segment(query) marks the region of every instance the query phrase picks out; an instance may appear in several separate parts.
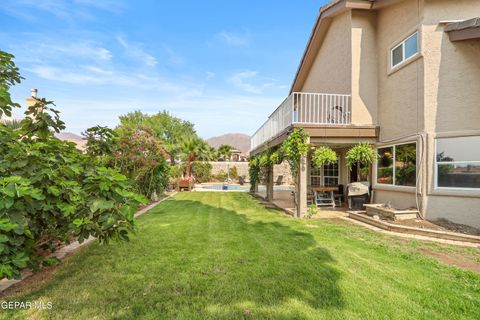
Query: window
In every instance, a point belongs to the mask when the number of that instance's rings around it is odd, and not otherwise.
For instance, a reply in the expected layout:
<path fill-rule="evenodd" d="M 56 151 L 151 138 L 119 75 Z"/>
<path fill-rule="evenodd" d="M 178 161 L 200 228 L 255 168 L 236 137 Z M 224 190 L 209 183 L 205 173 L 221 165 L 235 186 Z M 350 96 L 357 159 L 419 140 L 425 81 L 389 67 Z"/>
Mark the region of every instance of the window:
<path fill-rule="evenodd" d="M 325 164 L 322 168 L 316 168 L 311 165 L 310 174 L 310 180 L 311 186 L 337 186 L 339 183 L 339 167 L 338 162 L 329 165 Z"/>
<path fill-rule="evenodd" d="M 416 183 L 416 143 L 409 143 L 380 148 L 378 149 L 377 170 L 377 184 L 393 185 L 400 186 L 415 187 Z"/>
<path fill-rule="evenodd" d="M 436 139 L 436 183 L 437 187 L 446 188 L 455 188 L 480 189 L 480 136 L 473 136 L 471 137 L 441 138 Z"/>
<path fill-rule="evenodd" d="M 418 32 L 416 32 L 410 36 L 395 47 L 391 51 L 391 66 L 392 68 L 408 60 L 418 53 Z"/>

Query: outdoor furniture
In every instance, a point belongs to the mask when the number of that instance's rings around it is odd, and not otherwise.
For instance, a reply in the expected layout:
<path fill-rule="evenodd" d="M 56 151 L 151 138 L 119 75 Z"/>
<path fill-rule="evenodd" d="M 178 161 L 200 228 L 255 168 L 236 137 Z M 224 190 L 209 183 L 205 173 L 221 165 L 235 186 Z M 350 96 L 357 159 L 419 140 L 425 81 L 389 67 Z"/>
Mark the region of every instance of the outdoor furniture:
<path fill-rule="evenodd" d="M 367 180 L 363 182 L 353 182 L 348 185 L 348 205 L 349 209 L 363 209 L 364 204 L 368 203 L 370 192 L 370 184 Z"/>
<path fill-rule="evenodd" d="M 311 187 L 311 189 L 315 194 L 315 203 L 317 207 L 322 206 L 330 206 L 335 209 L 335 201 L 334 192 L 338 191 L 338 187 Z"/>
<path fill-rule="evenodd" d="M 245 183 L 245 178 L 243 176 L 239 176 L 238 179 L 240 185 L 244 185 Z"/>
<path fill-rule="evenodd" d="M 311 205 L 314 204 L 315 200 L 315 193 L 310 189 L 308 189 L 307 192 L 307 205 Z"/>
<path fill-rule="evenodd" d="M 337 202 L 340 207 L 343 205 L 344 191 L 344 186 L 340 184 L 339 186 L 338 184 L 338 191 L 334 193 L 334 197 L 336 202 Z"/>
<path fill-rule="evenodd" d="M 194 183 L 193 177 L 188 177 L 190 178 L 181 178 L 177 180 L 177 191 L 190 191 L 193 189 Z"/>
<path fill-rule="evenodd" d="M 284 176 L 283 175 L 279 175 L 277 178 L 276 182 L 275 180 L 275 185 L 279 185 L 283 184 L 283 180 Z"/>

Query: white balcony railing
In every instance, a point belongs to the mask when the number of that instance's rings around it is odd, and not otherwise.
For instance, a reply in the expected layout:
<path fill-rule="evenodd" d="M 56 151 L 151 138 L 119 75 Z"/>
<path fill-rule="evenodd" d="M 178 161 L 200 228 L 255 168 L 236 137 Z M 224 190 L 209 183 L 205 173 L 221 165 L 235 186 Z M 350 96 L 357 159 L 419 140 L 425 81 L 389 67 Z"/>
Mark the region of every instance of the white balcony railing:
<path fill-rule="evenodd" d="M 276 136 L 292 124 L 315 124 L 338 125 L 345 125 L 351 123 L 351 95 L 294 92 L 284 100 L 270 116 L 267 120 L 254 134 L 251 138 L 251 150 L 255 149 Z"/>

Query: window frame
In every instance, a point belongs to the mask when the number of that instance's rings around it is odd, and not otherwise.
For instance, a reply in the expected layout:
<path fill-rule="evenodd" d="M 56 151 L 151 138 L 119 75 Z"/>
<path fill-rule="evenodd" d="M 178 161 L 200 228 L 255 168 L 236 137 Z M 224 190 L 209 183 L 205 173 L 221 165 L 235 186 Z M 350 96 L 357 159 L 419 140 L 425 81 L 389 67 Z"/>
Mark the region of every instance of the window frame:
<path fill-rule="evenodd" d="M 476 192 L 480 191 L 480 187 L 478 188 L 453 187 L 438 186 L 438 164 L 455 164 L 478 163 L 480 166 L 480 160 L 464 161 L 442 161 L 438 162 L 437 160 L 438 148 L 437 150 L 438 139 L 446 139 L 465 138 L 473 136 L 452 136 L 450 137 L 436 137 L 434 140 L 434 189 L 439 191 L 443 190 L 462 191 L 471 191 Z M 475 135 L 474 137 L 478 137 L 480 140 L 480 135 Z"/>
<path fill-rule="evenodd" d="M 341 181 L 341 174 L 340 156 L 338 153 L 337 156 L 337 171 L 338 175 L 336 176 L 330 176 L 325 175 L 325 165 L 324 165 L 320 168 L 317 169 L 320 170 L 320 175 L 312 175 L 313 168 L 314 169 L 310 160 L 310 169 L 309 176 L 310 174 L 309 180 L 310 186 L 314 186 L 312 183 L 312 178 L 319 178 L 320 180 L 320 185 L 318 186 L 325 186 L 325 178 L 336 178 L 338 182 L 339 185 Z"/>
<path fill-rule="evenodd" d="M 420 35 L 418 30 L 415 31 L 394 46 L 390 49 L 389 60 L 390 58 L 390 69 L 393 70 L 405 64 L 416 57 L 420 54 Z M 410 39 L 416 35 L 417 37 L 417 50 L 414 54 L 407 58 L 405 58 L 405 43 Z M 402 46 L 402 61 L 394 65 L 393 56 L 393 51 Z"/>
<path fill-rule="evenodd" d="M 404 142 L 400 143 L 377 146 L 375 150 L 378 155 L 378 149 L 389 148 L 391 147 L 393 152 L 392 179 L 392 184 L 378 183 L 378 156 L 377 158 L 374 163 L 374 185 L 383 188 L 395 188 L 411 190 L 417 188 L 418 181 L 418 158 L 417 160 L 418 152 L 418 145 L 417 141 L 411 141 L 409 142 Z M 410 144 L 415 144 L 416 156 L 416 165 L 415 186 L 397 185 L 396 182 L 396 147 L 403 145 L 409 145 Z"/>

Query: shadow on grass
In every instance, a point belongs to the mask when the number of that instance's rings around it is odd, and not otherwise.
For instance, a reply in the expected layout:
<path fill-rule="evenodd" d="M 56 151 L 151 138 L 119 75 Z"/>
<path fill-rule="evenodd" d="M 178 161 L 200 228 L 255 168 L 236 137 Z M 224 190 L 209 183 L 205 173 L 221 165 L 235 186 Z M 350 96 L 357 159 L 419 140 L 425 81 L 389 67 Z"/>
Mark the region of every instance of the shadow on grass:
<path fill-rule="evenodd" d="M 59 318 L 94 316 L 111 319 L 164 318 L 195 319 L 232 319 L 245 318 L 298 319 L 318 316 L 321 310 L 340 309 L 344 305 L 338 283 L 341 274 L 334 268 L 335 262 L 327 250 L 319 246 L 311 234 L 294 230 L 289 224 L 294 223 L 262 208 L 246 195 L 230 196 L 224 207 L 233 207 L 237 211 L 210 205 L 199 196 L 183 196 L 167 201 L 142 218 L 139 234 L 130 243 L 111 246 L 93 246 L 78 254 L 72 263 L 62 266 L 55 278 L 17 299 L 28 301 L 48 296 L 56 302 L 57 309 L 49 312 Z M 74 299 L 68 306 L 64 296 L 77 293 Z M 65 288 L 71 287 L 71 292 L 65 292 Z M 253 206 L 255 210 L 245 211 Z M 197 197 L 199 201 L 189 200 Z"/>

